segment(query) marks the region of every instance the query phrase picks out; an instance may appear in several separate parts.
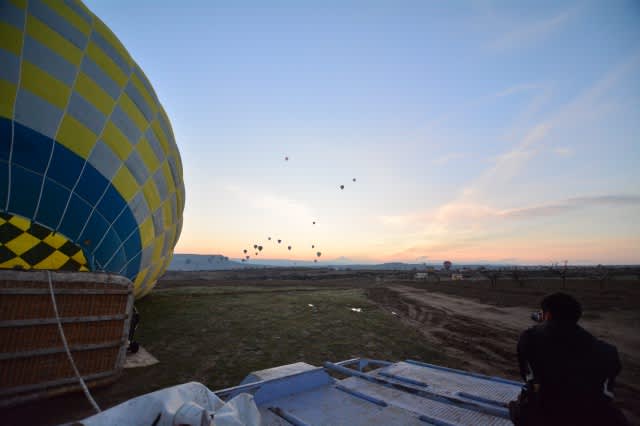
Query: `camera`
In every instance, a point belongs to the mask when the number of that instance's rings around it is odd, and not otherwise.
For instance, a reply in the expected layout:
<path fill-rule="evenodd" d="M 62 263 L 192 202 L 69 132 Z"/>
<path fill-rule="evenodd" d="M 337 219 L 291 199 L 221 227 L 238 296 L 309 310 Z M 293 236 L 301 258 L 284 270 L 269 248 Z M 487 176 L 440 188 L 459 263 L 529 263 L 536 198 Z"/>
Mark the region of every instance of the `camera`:
<path fill-rule="evenodd" d="M 543 313 L 540 311 L 536 311 L 531 313 L 531 319 L 536 322 L 542 322 L 543 318 Z"/>

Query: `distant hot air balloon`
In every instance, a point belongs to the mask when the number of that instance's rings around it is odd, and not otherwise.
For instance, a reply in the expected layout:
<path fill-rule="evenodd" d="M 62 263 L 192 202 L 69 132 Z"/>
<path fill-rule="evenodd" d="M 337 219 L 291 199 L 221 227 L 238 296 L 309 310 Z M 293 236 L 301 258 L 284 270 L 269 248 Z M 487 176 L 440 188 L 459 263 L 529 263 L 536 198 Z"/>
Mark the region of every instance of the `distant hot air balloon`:
<path fill-rule="evenodd" d="M 314 226 L 316 223 L 315 221 L 312 222 Z"/>
<path fill-rule="evenodd" d="M 271 237 L 268 237 L 269 242 L 271 239 Z"/>
<path fill-rule="evenodd" d="M 259 245 L 258 248 L 259 251 L 262 251 L 263 250 L 263 246 Z"/>
<path fill-rule="evenodd" d="M 250 257 L 248 254 L 246 257 L 247 260 L 251 258 Z"/>
<path fill-rule="evenodd" d="M 340 185 L 340 189 L 343 190 L 344 189 L 344 185 Z"/>
<path fill-rule="evenodd" d="M 245 249 L 242 251 L 246 254 L 247 253 L 247 249 Z"/>
<path fill-rule="evenodd" d="M 287 156 L 285 156 L 285 161 L 288 161 L 289 159 L 289 157 Z"/>
<path fill-rule="evenodd" d="M 318 251 L 317 254 L 318 258 L 319 257 L 321 256 L 321 252 Z"/>
<path fill-rule="evenodd" d="M 258 254 L 258 252 L 255 252 L 256 257 Z"/>
<path fill-rule="evenodd" d="M 452 265 L 452 263 L 448 260 L 447 260 L 443 262 L 443 265 L 445 269 L 445 270 L 449 271 Z"/>
<path fill-rule="evenodd" d="M 288 246 L 288 250 L 291 250 L 292 246 Z"/>
<path fill-rule="evenodd" d="M 314 259 L 314 263 L 317 263 L 317 259 Z"/>
<path fill-rule="evenodd" d="M 313 248 L 311 249 L 315 248 L 315 245 L 310 246 Z"/>
<path fill-rule="evenodd" d="M 279 239 L 277 241 L 279 245 L 281 242 L 281 240 Z"/>
<path fill-rule="evenodd" d="M 257 247 L 257 244 L 254 244 L 253 247 L 255 249 L 257 249 L 258 245 Z"/>
<path fill-rule="evenodd" d="M 356 178 L 353 178 L 352 181 L 355 182 L 356 182 Z"/>

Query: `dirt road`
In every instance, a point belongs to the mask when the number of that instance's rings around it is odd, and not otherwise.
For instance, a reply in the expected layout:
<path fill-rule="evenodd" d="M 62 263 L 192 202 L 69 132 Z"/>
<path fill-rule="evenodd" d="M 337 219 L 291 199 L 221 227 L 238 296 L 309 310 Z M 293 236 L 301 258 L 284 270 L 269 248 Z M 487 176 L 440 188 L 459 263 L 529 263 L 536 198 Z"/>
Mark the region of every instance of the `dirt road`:
<path fill-rule="evenodd" d="M 402 285 L 395 285 L 390 287 L 368 289 L 369 297 L 385 309 L 395 313 L 400 320 L 419 329 L 426 339 L 453 362 L 454 366 L 485 374 L 519 379 L 515 350 L 519 334 L 533 324 L 529 317 L 533 306 L 518 306 L 502 307 L 465 298 Z M 617 391 L 620 404 L 634 421 L 640 420 L 640 409 L 638 402 L 640 394 L 640 335 L 637 331 L 640 319 L 640 315 L 637 311 L 613 309 L 591 315 L 580 324 L 598 337 L 616 345 L 622 358 L 623 372 L 620 377 Z"/>

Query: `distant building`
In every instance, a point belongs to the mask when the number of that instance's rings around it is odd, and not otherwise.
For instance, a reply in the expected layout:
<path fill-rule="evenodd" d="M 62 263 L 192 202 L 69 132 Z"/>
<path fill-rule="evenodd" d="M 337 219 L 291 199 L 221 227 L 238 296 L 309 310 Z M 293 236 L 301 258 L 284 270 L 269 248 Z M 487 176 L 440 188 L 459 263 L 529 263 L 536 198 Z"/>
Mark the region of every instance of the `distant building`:
<path fill-rule="evenodd" d="M 461 273 L 453 273 L 452 275 L 451 273 L 451 278 L 453 281 L 462 280 L 464 279 L 464 275 Z"/>
<path fill-rule="evenodd" d="M 427 279 L 428 277 L 428 273 L 426 272 L 417 272 L 414 278 L 417 279 Z"/>

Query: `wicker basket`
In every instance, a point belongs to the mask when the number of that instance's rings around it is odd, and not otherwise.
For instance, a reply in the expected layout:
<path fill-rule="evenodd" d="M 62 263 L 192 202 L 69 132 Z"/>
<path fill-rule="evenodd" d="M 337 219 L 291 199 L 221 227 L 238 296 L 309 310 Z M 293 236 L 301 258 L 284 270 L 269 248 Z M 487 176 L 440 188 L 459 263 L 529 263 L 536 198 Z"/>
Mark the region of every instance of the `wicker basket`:
<path fill-rule="evenodd" d="M 24 271 L 0 270 L 0 406 L 7 406 L 30 400 L 79 390 L 80 386 L 64 348 L 58 329 L 50 293 L 47 271 Z M 72 272 L 50 272 L 59 314 L 65 335 L 77 368 L 89 387 L 114 381 L 122 370 L 125 358 L 129 326 L 133 305 L 132 282 L 121 276 L 102 273 Z"/>

